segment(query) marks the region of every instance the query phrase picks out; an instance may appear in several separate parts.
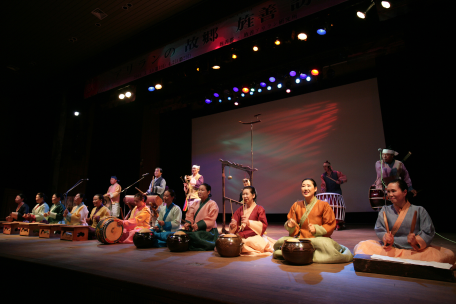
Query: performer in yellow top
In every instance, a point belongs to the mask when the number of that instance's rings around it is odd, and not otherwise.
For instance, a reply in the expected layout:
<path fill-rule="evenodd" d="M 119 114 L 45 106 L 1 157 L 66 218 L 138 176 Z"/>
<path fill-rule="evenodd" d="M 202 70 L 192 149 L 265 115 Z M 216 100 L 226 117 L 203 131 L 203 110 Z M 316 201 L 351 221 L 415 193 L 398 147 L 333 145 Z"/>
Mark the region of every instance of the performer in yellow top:
<path fill-rule="evenodd" d="M 118 218 L 120 214 L 120 194 L 122 189 L 120 185 L 118 184 L 118 180 L 116 176 L 111 176 L 111 177 L 110 181 L 111 185 L 108 189 L 107 193 L 104 195 L 106 199 L 106 207 L 111 210 L 111 215 Z"/>
<path fill-rule="evenodd" d="M 133 237 L 136 232 L 144 228 L 150 229 L 150 224 L 151 213 L 150 209 L 145 204 L 147 197 L 141 193 L 136 193 L 134 199 L 136 206 L 131 212 L 130 218 L 127 220 L 123 220 L 117 219 L 118 222 L 121 222 L 124 228 L 123 233 L 119 241 L 121 243 L 133 243 Z"/>
<path fill-rule="evenodd" d="M 188 200 L 187 199 L 188 206 L 186 205 L 185 204 L 183 212 L 184 211 L 193 204 L 198 201 L 200 201 L 200 199 L 198 195 L 198 190 L 200 186 L 200 185 L 204 183 L 204 179 L 202 175 L 199 174 L 200 168 L 201 167 L 197 165 L 193 165 L 192 170 L 192 175 L 190 176 L 186 176 L 186 183 L 184 183 L 184 190 L 187 196 Z"/>
<path fill-rule="evenodd" d="M 73 203 L 73 207 L 71 213 L 66 208 L 63 214 L 65 221 L 67 225 L 82 225 L 86 226 L 87 225 L 86 220 L 87 217 L 89 212 L 86 206 L 83 201 L 84 197 L 84 193 L 78 193 L 75 197 Z"/>
<path fill-rule="evenodd" d="M 91 212 L 90 217 L 86 219 L 86 222 L 90 225 L 89 230 L 89 239 L 95 239 L 95 235 L 96 229 L 97 226 L 99 221 L 105 218 L 110 216 L 110 212 L 108 208 L 106 208 L 103 204 L 103 195 L 99 194 L 97 194 L 93 197 L 93 201 L 94 207 Z"/>

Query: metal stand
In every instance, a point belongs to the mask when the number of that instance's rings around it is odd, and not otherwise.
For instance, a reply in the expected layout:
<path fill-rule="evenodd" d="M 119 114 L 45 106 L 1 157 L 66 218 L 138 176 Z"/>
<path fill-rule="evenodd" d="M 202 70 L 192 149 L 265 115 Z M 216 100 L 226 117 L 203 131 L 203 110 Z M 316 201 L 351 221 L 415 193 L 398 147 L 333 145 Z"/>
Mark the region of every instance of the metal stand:
<path fill-rule="evenodd" d="M 80 179 L 77 183 L 66 192 L 64 194 L 64 204 L 66 210 L 67 208 L 67 199 L 68 193 L 82 183 L 85 179 Z"/>

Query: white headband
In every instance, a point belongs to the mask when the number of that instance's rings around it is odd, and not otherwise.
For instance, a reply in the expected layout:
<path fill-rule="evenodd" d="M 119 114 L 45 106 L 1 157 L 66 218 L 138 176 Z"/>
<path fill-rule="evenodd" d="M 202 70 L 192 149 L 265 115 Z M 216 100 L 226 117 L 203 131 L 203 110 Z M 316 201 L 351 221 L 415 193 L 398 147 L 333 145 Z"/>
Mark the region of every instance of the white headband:
<path fill-rule="evenodd" d="M 399 153 L 393 150 L 387 149 L 383 149 L 382 153 L 387 154 L 394 154 L 396 157 Z"/>
<path fill-rule="evenodd" d="M 192 168 L 200 169 L 200 166 L 194 165 L 193 164 Z"/>

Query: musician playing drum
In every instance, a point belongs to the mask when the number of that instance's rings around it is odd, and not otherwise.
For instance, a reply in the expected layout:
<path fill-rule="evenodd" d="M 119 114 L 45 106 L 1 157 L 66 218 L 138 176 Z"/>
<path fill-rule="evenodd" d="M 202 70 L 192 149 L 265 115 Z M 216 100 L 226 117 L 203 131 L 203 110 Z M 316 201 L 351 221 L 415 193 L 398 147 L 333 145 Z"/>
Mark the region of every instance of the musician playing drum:
<path fill-rule="evenodd" d="M 162 197 L 166 187 L 166 182 L 164 178 L 162 176 L 163 171 L 162 168 L 157 167 L 155 170 L 154 174 L 154 178 L 153 178 L 149 187 L 149 188 L 145 194 L 148 195 L 157 195 L 161 197 Z"/>
<path fill-rule="evenodd" d="M 6 217 L 6 220 L 10 222 L 15 221 L 24 221 L 23 215 L 28 214 L 29 212 L 29 206 L 25 203 L 24 202 L 25 198 L 24 194 L 21 193 L 16 196 L 15 201 L 18 205 L 15 212 L 10 213 L 10 215 Z"/>
<path fill-rule="evenodd" d="M 442 247 L 432 246 L 431 243 L 435 234 L 435 230 L 431 218 L 427 212 L 423 207 L 410 204 L 407 198 L 408 186 L 404 180 L 396 179 L 389 183 L 387 189 L 388 196 L 393 205 L 383 206 L 379 213 L 375 226 L 375 231 L 380 241 L 376 240 L 371 240 L 363 241 L 356 245 L 354 249 L 355 254 L 363 254 L 372 255 L 374 254 L 413 260 L 431 261 L 454 264 L 455 262 L 455 254 L 450 250 Z"/>
<path fill-rule="evenodd" d="M 149 229 L 150 227 L 149 222 L 150 224 L 151 213 L 150 209 L 146 205 L 147 196 L 146 196 L 141 193 L 137 193 L 134 197 L 135 207 L 132 211 L 130 216 L 128 220 L 123 220 L 116 219 L 116 221 L 121 222 L 124 228 L 122 236 L 119 241 L 121 243 L 133 243 L 133 237 L 136 232 L 144 228 Z"/>
<path fill-rule="evenodd" d="M 111 185 L 108 189 L 107 193 L 103 196 L 106 197 L 106 205 L 111 211 L 111 215 L 118 218 L 120 214 L 120 194 L 122 189 L 120 185 L 118 184 L 118 180 L 116 176 L 111 176 L 111 177 L 110 181 Z"/>
<path fill-rule="evenodd" d="M 333 171 L 331 165 L 330 161 L 325 161 L 323 165 L 323 169 L 326 171 L 321 176 L 321 182 L 322 180 L 321 189 L 321 193 L 330 192 L 328 193 L 333 193 L 342 194 L 342 191 L 340 185 L 347 182 L 347 178 L 342 172 L 338 171 Z"/>
<path fill-rule="evenodd" d="M 411 180 L 409 174 L 407 170 L 402 162 L 394 159 L 394 156 L 398 155 L 398 152 L 390 149 L 382 149 L 382 162 L 377 161 L 375 166 L 377 175 L 377 178 L 373 185 L 377 189 L 382 189 L 382 177 L 385 188 L 390 181 L 397 179 L 402 179 L 407 184 L 408 188 L 407 191 L 413 193 L 413 197 L 417 195 L 417 191 L 413 189 Z"/>
<path fill-rule="evenodd" d="M 103 195 L 99 194 L 97 194 L 93 197 L 93 201 L 94 207 L 91 212 L 90 217 L 86 219 L 86 221 L 89 226 L 89 239 L 95 239 L 95 235 L 96 229 L 97 226 L 99 221 L 105 218 L 110 216 L 110 212 L 108 208 L 106 208 L 103 204 Z"/>
<path fill-rule="evenodd" d="M 188 199 L 188 207 L 189 207 L 194 203 L 201 200 L 198 196 L 198 190 L 200 186 L 200 185 L 204 183 L 204 179 L 202 175 L 199 174 L 200 168 L 201 167 L 197 165 L 193 165 L 192 170 L 192 175 L 190 176 L 186 176 L 186 183 L 184 183 L 184 190 L 187 195 Z M 184 210 L 185 212 L 185 207 Z"/>

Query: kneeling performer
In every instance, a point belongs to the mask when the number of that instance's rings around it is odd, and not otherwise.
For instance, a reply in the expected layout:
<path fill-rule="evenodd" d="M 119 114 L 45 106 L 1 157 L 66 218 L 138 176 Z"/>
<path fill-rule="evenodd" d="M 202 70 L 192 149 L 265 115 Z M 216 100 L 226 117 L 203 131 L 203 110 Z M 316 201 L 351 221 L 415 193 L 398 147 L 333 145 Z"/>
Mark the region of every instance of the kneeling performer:
<path fill-rule="evenodd" d="M 100 220 L 110 216 L 110 212 L 108 208 L 103 205 L 103 201 L 104 197 L 100 194 L 96 194 L 93 198 L 93 201 L 94 207 L 91 212 L 90 217 L 86 219 L 86 221 L 89 226 L 89 239 L 95 239 L 96 234 L 95 236 L 97 226 Z"/>
<path fill-rule="evenodd" d="M 135 205 L 136 205 L 132 211 L 129 220 L 123 220 L 117 219 L 116 221 L 123 223 L 123 234 L 118 243 L 133 243 L 133 237 L 136 232 L 144 228 L 149 229 L 150 225 L 151 211 L 146 205 L 147 196 L 146 196 L 141 193 L 137 193 L 134 197 Z"/>
<path fill-rule="evenodd" d="M 153 247 L 167 247 L 167 239 L 168 235 L 172 234 L 179 229 L 182 217 L 182 212 L 179 206 L 175 205 L 173 202 L 175 198 L 175 193 L 173 189 L 169 189 L 164 192 L 163 197 L 164 203 L 158 208 L 159 216 L 154 227 L 150 229 L 154 232 L 154 238 Z"/>

